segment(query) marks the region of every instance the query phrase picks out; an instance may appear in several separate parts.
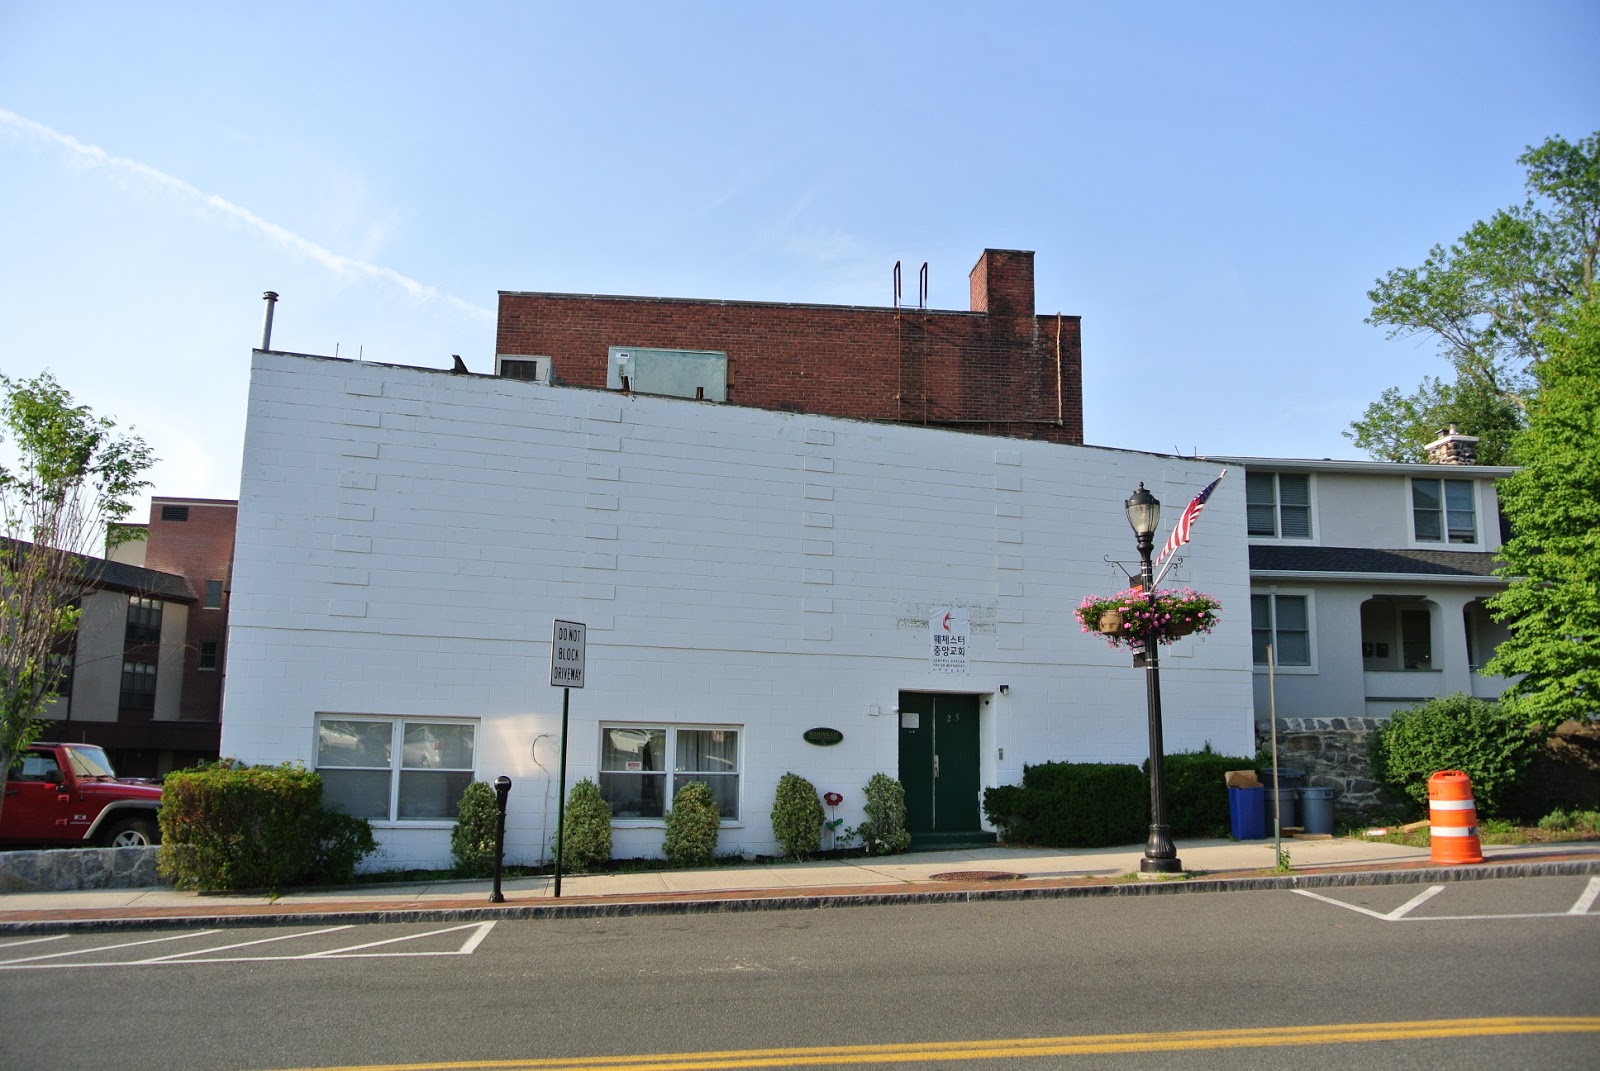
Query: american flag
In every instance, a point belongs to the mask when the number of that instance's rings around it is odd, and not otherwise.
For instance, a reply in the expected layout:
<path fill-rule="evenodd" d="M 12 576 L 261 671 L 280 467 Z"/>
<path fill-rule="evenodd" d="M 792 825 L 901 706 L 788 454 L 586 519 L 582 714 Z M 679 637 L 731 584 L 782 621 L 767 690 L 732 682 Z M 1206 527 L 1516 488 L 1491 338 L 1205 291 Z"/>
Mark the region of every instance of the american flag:
<path fill-rule="evenodd" d="M 1209 497 L 1228 471 L 1224 469 L 1218 477 L 1209 484 L 1189 503 L 1176 523 L 1170 536 L 1155 560 L 1157 565 L 1167 556 L 1181 546 L 1189 541 L 1193 524 L 1203 509 Z"/>

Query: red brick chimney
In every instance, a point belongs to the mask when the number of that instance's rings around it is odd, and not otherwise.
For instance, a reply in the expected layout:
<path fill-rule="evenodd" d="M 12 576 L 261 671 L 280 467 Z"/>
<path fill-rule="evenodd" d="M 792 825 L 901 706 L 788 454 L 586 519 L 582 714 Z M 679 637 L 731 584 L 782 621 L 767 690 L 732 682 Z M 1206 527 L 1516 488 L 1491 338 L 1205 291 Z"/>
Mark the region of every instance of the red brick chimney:
<path fill-rule="evenodd" d="M 986 249 L 969 275 L 970 287 L 970 309 L 974 312 L 986 312 L 995 317 L 1032 318 L 1035 314 L 1033 251 Z"/>

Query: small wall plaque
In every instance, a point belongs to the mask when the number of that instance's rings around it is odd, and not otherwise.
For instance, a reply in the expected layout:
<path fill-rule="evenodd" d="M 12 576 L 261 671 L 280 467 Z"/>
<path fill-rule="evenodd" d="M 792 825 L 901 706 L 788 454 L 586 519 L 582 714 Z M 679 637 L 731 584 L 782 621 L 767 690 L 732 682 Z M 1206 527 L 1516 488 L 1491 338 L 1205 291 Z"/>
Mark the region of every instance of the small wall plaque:
<path fill-rule="evenodd" d="M 844 737 L 842 731 L 832 728 L 819 727 L 806 730 L 803 734 L 803 739 L 809 743 L 821 746 L 830 746 L 840 743 Z"/>

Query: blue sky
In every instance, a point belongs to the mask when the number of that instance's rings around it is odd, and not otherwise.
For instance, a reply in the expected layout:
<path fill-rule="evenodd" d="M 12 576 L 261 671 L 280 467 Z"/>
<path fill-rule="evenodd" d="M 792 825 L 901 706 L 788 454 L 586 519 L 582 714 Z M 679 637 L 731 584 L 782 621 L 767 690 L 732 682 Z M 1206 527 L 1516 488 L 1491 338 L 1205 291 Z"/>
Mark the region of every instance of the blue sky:
<path fill-rule="evenodd" d="M 1263 456 L 1359 457 L 1341 431 L 1388 385 L 1411 386 L 1444 368 L 1428 342 L 1390 341 L 1363 321 L 1371 282 L 1521 197 L 1520 151 L 1554 133 L 1574 139 L 1600 129 L 1600 6 L 1589 0 L 1508 4 L 755 4 L 85 3 L 0 0 L 0 370 L 16 377 L 49 368 L 84 402 L 137 428 L 157 451 L 156 493 L 214 498 L 237 495 L 249 353 L 260 337 L 263 289 L 280 291 L 274 347 L 445 368 L 456 352 L 476 371 L 491 368 L 496 291 L 506 289 L 889 305 L 893 262 L 929 263 L 933 306 L 966 309 L 968 272 L 984 247 L 1036 250 L 1037 309 L 1083 316 L 1086 440 L 1135 449 Z"/>

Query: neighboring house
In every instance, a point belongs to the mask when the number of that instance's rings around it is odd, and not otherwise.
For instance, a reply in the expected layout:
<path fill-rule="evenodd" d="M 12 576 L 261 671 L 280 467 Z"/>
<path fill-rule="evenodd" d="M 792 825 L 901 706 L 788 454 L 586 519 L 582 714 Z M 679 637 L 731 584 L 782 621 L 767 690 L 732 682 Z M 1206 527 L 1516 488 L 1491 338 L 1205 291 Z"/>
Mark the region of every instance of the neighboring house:
<path fill-rule="evenodd" d="M 61 698 L 46 711 L 45 739 L 101 745 L 122 776 L 153 777 L 218 756 L 228 573 L 237 503 L 225 501 L 155 497 L 148 524 L 131 526 L 134 536 L 88 568 L 97 578 L 94 590 L 83 602 L 79 629 L 69 645 L 71 667 L 60 689 Z"/>
<path fill-rule="evenodd" d="M 1430 464 L 1246 458 L 1220 460 L 1243 469 L 1251 586 L 1251 621 L 1257 721 L 1265 731 L 1274 702 L 1280 729 L 1294 736 L 1295 765 L 1340 788 L 1344 807 L 1369 802 L 1377 788 L 1365 776 L 1365 735 L 1395 711 L 1452 692 L 1494 699 L 1507 682 L 1480 672 L 1508 631 L 1490 618 L 1484 602 L 1506 586 L 1494 572 L 1503 534 L 1495 483 L 1514 470 L 1471 464 L 1473 438 L 1449 430 L 1430 446 Z M 1275 696 L 1268 691 L 1268 646 L 1273 651 Z"/>
<path fill-rule="evenodd" d="M 1080 323 L 1078 316 L 1035 315 L 1033 252 L 987 249 L 970 273 L 970 311 L 927 310 L 924 274 L 915 307 L 897 299 L 892 307 L 876 307 L 501 291 L 494 373 L 578 386 L 730 402 L 743 406 L 934 426 L 1067 443 L 1083 442 Z"/>
<path fill-rule="evenodd" d="M 553 621 L 587 625 L 587 685 L 571 693 L 567 783 L 593 777 L 612 806 L 617 856 L 658 855 L 674 791 L 689 779 L 710 783 L 724 813 L 721 852 L 775 853 L 768 815 L 778 779 L 790 770 L 846 797 L 838 816 L 859 826 L 864 783 L 882 770 L 907 784 L 909 825 L 927 844 L 983 838 L 982 787 L 1019 781 L 1024 764 L 1053 760 L 1143 762 L 1148 745 L 1144 675 L 1072 616 L 1082 595 L 1126 586 L 1113 561 L 1136 557 L 1122 504 L 1142 480 L 1168 505 L 1168 523 L 1216 471 L 1211 462 L 880 423 L 257 350 L 252 367 L 237 538 L 222 750 L 249 762 L 302 762 L 323 774 L 329 802 L 375 821 L 387 866 L 444 866 L 457 799 L 468 781 L 511 777 L 507 839 L 513 860 L 547 859 L 554 832 L 562 693 L 549 684 Z M 1254 746 L 1248 618 L 1227 612 L 1213 635 L 1183 640 L 1162 652 L 1168 749 L 1249 752 Z M 1243 480 L 1221 486 L 1176 576 L 1242 610 L 1251 594 L 1244 548 Z"/>

